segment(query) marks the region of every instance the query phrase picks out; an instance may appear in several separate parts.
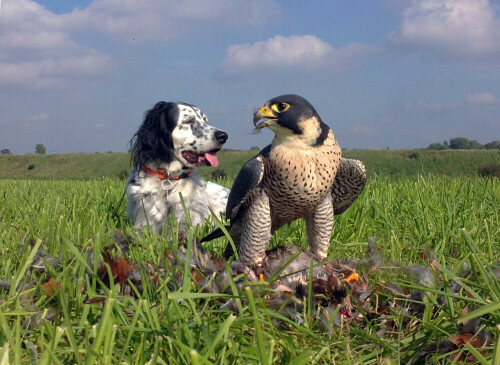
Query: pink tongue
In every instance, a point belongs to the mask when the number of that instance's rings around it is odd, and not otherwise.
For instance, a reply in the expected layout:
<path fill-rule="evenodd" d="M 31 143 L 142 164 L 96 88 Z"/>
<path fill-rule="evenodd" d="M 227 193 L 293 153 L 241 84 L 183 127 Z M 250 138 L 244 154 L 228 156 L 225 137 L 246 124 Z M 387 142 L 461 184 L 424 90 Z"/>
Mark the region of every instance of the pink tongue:
<path fill-rule="evenodd" d="M 204 154 L 205 159 L 209 162 L 212 167 L 217 167 L 219 163 L 217 157 L 215 153 L 212 153 L 208 152 Z"/>

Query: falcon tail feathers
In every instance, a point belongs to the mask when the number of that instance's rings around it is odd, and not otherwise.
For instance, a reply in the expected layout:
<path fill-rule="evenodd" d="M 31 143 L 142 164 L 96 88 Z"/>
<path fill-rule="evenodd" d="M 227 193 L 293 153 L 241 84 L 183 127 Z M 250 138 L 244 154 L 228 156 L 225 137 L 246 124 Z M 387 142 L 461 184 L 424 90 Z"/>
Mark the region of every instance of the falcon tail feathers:
<path fill-rule="evenodd" d="M 224 236 L 224 235 L 223 231 L 219 228 L 217 228 L 217 229 L 208 234 L 208 235 L 201 239 L 201 243 L 210 241 L 217 238 Z M 226 229 L 229 229 L 230 227 L 231 226 L 226 226 Z"/>

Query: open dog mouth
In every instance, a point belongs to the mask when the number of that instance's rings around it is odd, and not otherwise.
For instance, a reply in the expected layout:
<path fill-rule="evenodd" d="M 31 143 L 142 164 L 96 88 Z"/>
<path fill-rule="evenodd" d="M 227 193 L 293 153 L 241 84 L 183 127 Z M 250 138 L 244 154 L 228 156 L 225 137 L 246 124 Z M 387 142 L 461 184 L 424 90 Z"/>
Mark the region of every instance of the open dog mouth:
<path fill-rule="evenodd" d="M 193 151 L 186 150 L 181 152 L 182 157 L 189 163 L 195 165 L 196 167 L 207 166 L 217 167 L 219 163 L 216 154 L 220 149 L 216 149 L 200 154 Z"/>

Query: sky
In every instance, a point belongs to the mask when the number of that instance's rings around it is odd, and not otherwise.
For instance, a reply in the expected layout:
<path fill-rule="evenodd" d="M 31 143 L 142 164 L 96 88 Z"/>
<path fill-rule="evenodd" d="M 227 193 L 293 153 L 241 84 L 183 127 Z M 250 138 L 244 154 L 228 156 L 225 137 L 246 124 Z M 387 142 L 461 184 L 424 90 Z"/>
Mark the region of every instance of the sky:
<path fill-rule="evenodd" d="M 500 138 L 500 0 L 282 0 L 0 0 L 0 149 L 8 148 L 15 154 L 33 153 L 37 143 L 45 144 L 48 153 L 113 152 L 127 151 L 128 143 L 142 121 L 145 112 L 159 101 L 181 101 L 196 105 L 207 115 L 210 124 L 229 133 L 227 148 L 236 149 L 262 148 L 271 142 L 273 134 L 269 129 L 253 135 L 252 115 L 256 109 L 275 96 L 291 93 L 303 96 L 315 107 L 323 121 L 331 127 L 341 147 L 348 149 L 402 149 L 419 148 L 461 136 L 487 143 Z"/>

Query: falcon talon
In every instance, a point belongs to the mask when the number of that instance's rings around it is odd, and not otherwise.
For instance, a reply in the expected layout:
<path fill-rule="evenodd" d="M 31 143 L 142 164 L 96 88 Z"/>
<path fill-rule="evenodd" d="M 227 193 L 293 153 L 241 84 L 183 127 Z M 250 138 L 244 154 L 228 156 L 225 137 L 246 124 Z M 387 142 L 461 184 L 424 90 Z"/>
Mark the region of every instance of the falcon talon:
<path fill-rule="evenodd" d="M 264 272 L 263 265 L 264 267 L 263 263 L 258 263 L 254 265 L 253 269 L 255 274 L 259 279 L 259 281 L 265 281 Z"/>
<path fill-rule="evenodd" d="M 355 273 L 350 274 L 348 277 L 347 277 L 345 281 L 348 283 L 350 283 L 354 281 L 356 282 L 359 281 L 359 274 Z"/>

